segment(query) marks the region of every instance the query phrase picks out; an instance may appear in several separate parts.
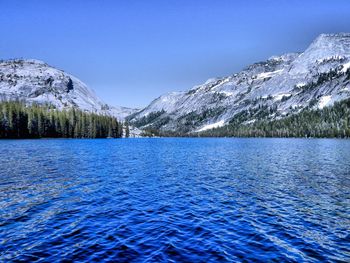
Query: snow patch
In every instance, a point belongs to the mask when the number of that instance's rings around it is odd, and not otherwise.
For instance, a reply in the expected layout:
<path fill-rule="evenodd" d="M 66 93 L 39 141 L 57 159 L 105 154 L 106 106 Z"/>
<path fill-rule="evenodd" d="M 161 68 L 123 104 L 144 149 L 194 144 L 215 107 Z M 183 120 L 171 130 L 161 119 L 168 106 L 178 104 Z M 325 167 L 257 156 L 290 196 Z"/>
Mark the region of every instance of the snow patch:
<path fill-rule="evenodd" d="M 215 128 L 216 128 L 224 126 L 225 122 L 226 121 L 222 120 L 221 121 L 211 124 L 209 124 L 203 127 L 196 131 L 199 132 L 209 130 Z"/>
<path fill-rule="evenodd" d="M 279 101 L 282 100 L 283 97 L 289 97 L 292 95 L 289 93 L 280 93 L 282 94 L 273 95 L 275 101 Z"/>
<path fill-rule="evenodd" d="M 329 95 L 325 96 L 322 96 L 320 99 L 318 107 L 321 109 L 328 105 L 329 104 L 331 100 L 331 96 Z"/>
<path fill-rule="evenodd" d="M 278 70 L 270 72 L 264 72 L 257 75 L 256 74 L 256 79 L 263 79 L 274 76 L 275 75 L 283 71 L 283 69 L 279 69 L 281 70 Z"/>
<path fill-rule="evenodd" d="M 296 86 L 297 88 L 301 88 L 305 86 L 307 84 L 303 82 L 301 83 L 297 83 Z"/>
<path fill-rule="evenodd" d="M 220 93 L 225 95 L 228 96 L 233 96 L 234 93 L 233 92 L 225 91 L 220 91 Z"/>
<path fill-rule="evenodd" d="M 229 82 L 230 80 L 229 76 L 228 78 L 226 78 L 222 80 L 218 81 L 218 83 L 209 89 L 213 92 L 215 92 L 218 87 L 220 87 L 225 84 Z M 204 86 L 199 89 L 202 90 L 206 88 L 206 86 Z"/>
<path fill-rule="evenodd" d="M 244 124 L 251 124 L 256 122 L 256 119 L 254 119 L 244 122 Z"/>
<path fill-rule="evenodd" d="M 341 72 L 345 73 L 350 67 L 350 62 L 343 64 L 343 68 L 342 68 Z"/>

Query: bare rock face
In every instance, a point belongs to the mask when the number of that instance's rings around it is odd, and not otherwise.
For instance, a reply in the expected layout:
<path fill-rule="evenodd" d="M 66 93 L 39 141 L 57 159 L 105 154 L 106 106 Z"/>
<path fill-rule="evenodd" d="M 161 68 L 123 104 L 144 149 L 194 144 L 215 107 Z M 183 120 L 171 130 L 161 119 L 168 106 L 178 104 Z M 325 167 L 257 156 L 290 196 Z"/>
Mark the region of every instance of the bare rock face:
<path fill-rule="evenodd" d="M 174 92 L 161 96 L 153 101 L 145 108 L 140 111 L 129 116 L 130 121 L 142 128 L 148 127 L 172 131 L 179 130 L 186 132 L 201 131 L 225 125 L 244 112 L 260 112 L 260 109 L 265 109 L 266 116 L 250 114 L 249 118 L 244 121 L 248 123 L 254 122 L 263 117 L 271 120 L 283 118 L 287 115 L 297 113 L 306 108 L 314 109 L 332 105 L 333 103 L 350 97 L 350 34 L 343 33 L 341 34 L 321 34 L 303 53 L 294 53 L 271 57 L 270 59 L 249 66 L 240 72 L 227 77 L 210 79 L 205 83 L 183 92 Z"/>
<path fill-rule="evenodd" d="M 28 103 L 51 104 L 60 109 L 75 107 L 85 111 L 101 114 L 113 115 L 119 119 L 123 119 L 128 115 L 136 111 L 130 108 L 109 106 L 96 96 L 94 92 L 84 83 L 77 78 L 63 71 L 50 66 L 42 61 L 36 60 L 21 60 L 9 60 L 0 62 L 0 99 L 13 100 L 23 100 Z"/>

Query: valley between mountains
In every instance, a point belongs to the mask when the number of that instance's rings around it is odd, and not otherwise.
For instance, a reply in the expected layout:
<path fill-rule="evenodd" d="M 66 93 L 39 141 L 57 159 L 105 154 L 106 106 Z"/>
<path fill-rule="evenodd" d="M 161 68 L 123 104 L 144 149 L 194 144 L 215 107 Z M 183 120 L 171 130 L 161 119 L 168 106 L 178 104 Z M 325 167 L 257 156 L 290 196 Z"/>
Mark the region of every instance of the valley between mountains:
<path fill-rule="evenodd" d="M 316 38 L 305 51 L 274 56 L 264 61 L 249 65 L 241 71 L 228 76 L 209 79 L 204 83 L 185 91 L 173 92 L 158 97 L 143 109 L 132 109 L 124 107 L 108 105 L 95 95 L 94 91 L 77 78 L 61 70 L 52 67 L 44 62 L 36 60 L 5 60 L 0 62 L 0 93 L 1 105 L 13 101 L 24 103 L 26 107 L 46 107 L 43 111 L 58 111 L 68 112 L 73 109 L 85 114 L 92 114 L 116 118 L 124 128 L 128 125 L 128 135 L 137 137 L 142 136 L 248 136 L 273 137 L 350 137 L 350 33 L 340 33 L 338 34 L 323 34 Z M 0 128 L 10 132 L 17 120 L 15 114 L 9 112 L 8 105 L 3 107 L 0 116 Z M 74 133 L 75 124 L 73 119 L 66 118 L 72 132 L 61 137 L 85 137 Z M 110 125 L 105 123 L 103 137 L 112 134 Z M 90 129 L 79 124 L 77 129 Z M 120 131 L 117 136 L 122 136 Z M 25 117 L 22 121 L 28 121 Z"/>

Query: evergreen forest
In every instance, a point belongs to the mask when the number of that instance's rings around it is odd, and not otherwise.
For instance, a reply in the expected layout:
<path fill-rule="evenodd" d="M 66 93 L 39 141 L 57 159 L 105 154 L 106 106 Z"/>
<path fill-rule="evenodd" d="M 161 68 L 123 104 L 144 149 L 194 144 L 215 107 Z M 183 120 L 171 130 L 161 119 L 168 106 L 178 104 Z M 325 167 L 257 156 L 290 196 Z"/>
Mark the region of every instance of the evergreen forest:
<path fill-rule="evenodd" d="M 123 136 L 123 124 L 115 118 L 111 116 L 101 115 L 86 112 L 73 108 L 66 110 L 59 110 L 52 106 L 48 105 L 43 105 L 33 104 L 29 106 L 23 102 L 17 101 L 2 101 L 0 104 L 0 138 L 108 138 L 118 138 Z"/>

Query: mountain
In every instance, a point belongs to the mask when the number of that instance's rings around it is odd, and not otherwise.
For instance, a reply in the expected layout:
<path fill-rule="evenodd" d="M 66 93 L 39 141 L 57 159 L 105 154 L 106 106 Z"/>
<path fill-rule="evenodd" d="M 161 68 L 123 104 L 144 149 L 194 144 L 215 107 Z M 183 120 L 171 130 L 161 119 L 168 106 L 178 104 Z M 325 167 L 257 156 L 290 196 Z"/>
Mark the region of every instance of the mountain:
<path fill-rule="evenodd" d="M 8 60 L 0 61 L 0 100 L 23 100 L 29 103 L 50 104 L 60 109 L 75 107 L 84 111 L 100 114 L 105 114 L 116 117 L 121 121 L 127 116 L 135 112 L 134 109 L 123 107 L 114 107 L 108 105 L 96 96 L 92 89 L 77 78 L 63 71 L 50 66 L 42 61 L 36 60 L 29 60 L 19 59 L 17 60 Z"/>
<path fill-rule="evenodd" d="M 350 97 L 350 34 L 346 33 L 338 34 L 323 34 L 316 38 L 304 52 L 286 54 L 279 56 L 274 56 L 265 61 L 256 63 L 247 67 L 238 73 L 225 77 L 210 79 L 204 83 L 186 91 L 168 93 L 156 99 L 143 109 L 127 117 L 133 124 L 143 129 L 166 131 L 174 131 L 184 134 L 196 132 L 201 132 L 211 129 L 224 126 L 240 119 L 239 123 L 248 125 L 261 120 L 279 120 L 306 110 L 315 110 L 330 106 L 336 102 L 341 101 Z"/>

